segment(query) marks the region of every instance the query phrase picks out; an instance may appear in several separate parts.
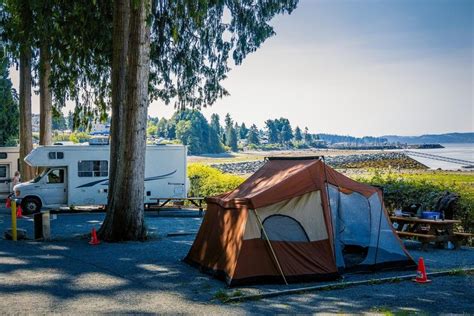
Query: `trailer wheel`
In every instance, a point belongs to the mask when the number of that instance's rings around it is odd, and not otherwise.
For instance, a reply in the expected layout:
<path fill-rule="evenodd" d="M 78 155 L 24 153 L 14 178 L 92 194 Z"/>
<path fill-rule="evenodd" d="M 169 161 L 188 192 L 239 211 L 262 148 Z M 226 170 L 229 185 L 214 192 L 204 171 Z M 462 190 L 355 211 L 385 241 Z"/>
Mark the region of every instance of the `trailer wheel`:
<path fill-rule="evenodd" d="M 21 205 L 24 214 L 25 213 L 27 215 L 33 214 L 39 212 L 41 209 L 41 202 L 38 198 L 34 197 L 27 197 L 22 200 Z"/>

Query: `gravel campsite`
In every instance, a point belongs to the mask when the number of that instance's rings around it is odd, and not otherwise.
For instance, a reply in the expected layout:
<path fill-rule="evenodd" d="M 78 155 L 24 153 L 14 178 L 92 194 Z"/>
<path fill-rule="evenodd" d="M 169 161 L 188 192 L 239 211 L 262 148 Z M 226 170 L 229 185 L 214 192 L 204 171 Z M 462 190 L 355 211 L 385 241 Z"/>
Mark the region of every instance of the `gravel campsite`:
<path fill-rule="evenodd" d="M 104 243 L 94 246 L 88 244 L 90 230 L 94 227 L 99 227 L 104 217 L 104 213 L 93 213 L 57 214 L 51 223 L 52 242 L 40 242 L 28 240 L 15 243 L 0 239 L 0 287 L 2 295 L 0 309 L 7 313 L 76 313 L 81 312 L 106 313 L 153 313 L 157 312 L 223 314 L 261 313 L 265 314 L 284 313 L 355 313 L 364 312 L 383 313 L 387 312 L 468 313 L 474 309 L 474 274 L 461 272 L 460 268 L 474 268 L 474 249 L 464 247 L 458 251 L 437 249 L 421 251 L 418 243 L 410 243 L 406 245 L 413 258 L 424 257 L 428 272 L 451 270 L 451 275 L 432 278 L 431 284 L 419 284 L 409 281 L 397 281 L 396 276 L 412 274 L 416 271 L 396 271 L 348 275 L 335 283 L 390 277 L 394 277 L 394 281 L 387 283 L 357 286 L 338 289 L 294 294 L 234 303 L 222 303 L 228 297 L 271 292 L 317 285 L 326 283 L 303 283 L 288 285 L 265 285 L 228 288 L 225 283 L 200 272 L 181 261 L 189 250 L 202 219 L 195 211 L 163 212 L 159 215 L 154 211 L 146 213 L 146 222 L 153 236 L 148 242 Z M 31 238 L 33 231 L 32 218 L 24 217 L 18 221 L 18 227 L 27 230 L 27 235 Z M 0 212 L 0 230 L 5 231 L 10 225 L 9 210 L 2 208 Z"/>

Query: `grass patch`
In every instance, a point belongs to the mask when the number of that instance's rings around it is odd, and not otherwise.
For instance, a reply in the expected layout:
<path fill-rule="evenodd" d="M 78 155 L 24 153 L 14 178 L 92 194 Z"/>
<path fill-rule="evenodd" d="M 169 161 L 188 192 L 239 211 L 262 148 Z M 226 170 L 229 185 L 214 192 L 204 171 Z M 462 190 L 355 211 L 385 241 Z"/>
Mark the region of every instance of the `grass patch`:
<path fill-rule="evenodd" d="M 469 273 L 469 272 L 462 269 L 463 268 L 457 268 L 459 269 L 454 269 L 448 272 L 449 275 L 454 276 L 465 276 L 469 274 Z M 474 273 L 471 271 L 470 273 Z"/>
<path fill-rule="evenodd" d="M 214 293 L 214 298 L 224 303 L 228 301 L 231 298 L 241 297 L 244 295 L 242 291 L 238 290 L 233 291 L 235 292 L 230 293 L 222 289 L 221 289 Z"/>

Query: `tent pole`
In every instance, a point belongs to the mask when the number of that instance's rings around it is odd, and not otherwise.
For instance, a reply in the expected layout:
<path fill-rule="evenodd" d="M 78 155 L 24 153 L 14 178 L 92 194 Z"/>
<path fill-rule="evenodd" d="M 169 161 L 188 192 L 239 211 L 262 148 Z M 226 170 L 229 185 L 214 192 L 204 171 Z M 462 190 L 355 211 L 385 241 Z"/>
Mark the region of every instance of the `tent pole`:
<path fill-rule="evenodd" d="M 264 228 L 260 218 L 257 213 L 255 209 L 253 209 L 253 210 L 258 222 L 261 229 L 262 230 L 268 245 L 271 251 L 273 258 L 282 277 L 286 285 L 288 285 L 288 283 L 281 267 L 278 259 L 274 251 L 270 241 Z"/>

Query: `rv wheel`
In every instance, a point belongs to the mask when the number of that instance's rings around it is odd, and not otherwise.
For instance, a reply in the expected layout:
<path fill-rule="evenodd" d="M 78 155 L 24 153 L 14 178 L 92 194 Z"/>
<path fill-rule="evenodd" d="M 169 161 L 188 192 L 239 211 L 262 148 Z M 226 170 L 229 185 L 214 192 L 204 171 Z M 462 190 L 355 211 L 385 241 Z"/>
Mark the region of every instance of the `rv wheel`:
<path fill-rule="evenodd" d="M 25 213 L 27 215 L 36 213 L 40 211 L 41 207 L 41 202 L 38 198 L 32 197 L 27 197 L 22 200 L 21 205 L 24 214 Z"/>

